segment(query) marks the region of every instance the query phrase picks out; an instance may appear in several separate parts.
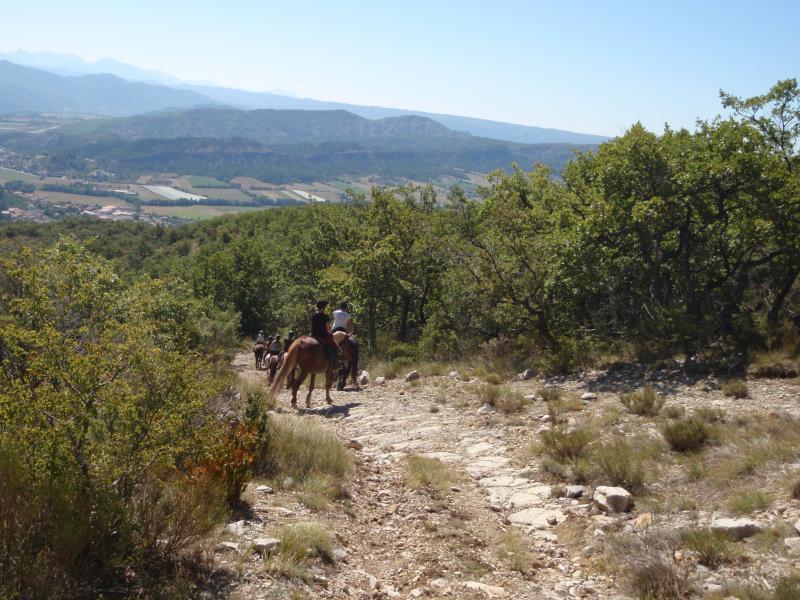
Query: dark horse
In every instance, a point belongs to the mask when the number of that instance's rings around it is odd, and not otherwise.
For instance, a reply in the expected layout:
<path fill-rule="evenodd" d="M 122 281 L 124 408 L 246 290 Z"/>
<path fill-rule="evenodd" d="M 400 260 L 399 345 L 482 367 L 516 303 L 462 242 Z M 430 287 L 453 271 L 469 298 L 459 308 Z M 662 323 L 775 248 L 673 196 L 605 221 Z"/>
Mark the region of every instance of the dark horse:
<path fill-rule="evenodd" d="M 257 343 L 253 346 L 253 350 L 255 358 L 255 366 L 256 370 L 260 370 L 266 349 L 265 344 L 261 343 Z"/>
<path fill-rule="evenodd" d="M 338 331 L 333 334 L 334 338 L 341 350 L 340 361 L 340 367 L 338 371 L 338 377 L 337 390 L 342 391 L 345 387 L 348 374 L 351 376 L 351 380 L 354 386 L 358 389 L 358 374 L 359 344 L 358 339 L 352 334 L 348 334 L 343 331 Z"/>
<path fill-rule="evenodd" d="M 294 341 L 284 355 L 282 364 L 269 389 L 268 396 L 273 399 L 286 378 L 290 377 L 288 383 L 292 391 L 292 406 L 296 406 L 297 400 L 297 391 L 304 380 L 310 373 L 309 391 L 306 398 L 306 406 L 309 407 L 316 374 L 324 373 L 326 378 L 326 403 L 332 404 L 330 390 L 333 379 L 333 371 L 330 359 L 321 343 L 312 336 L 301 336 Z M 300 367 L 299 375 L 295 374 L 295 367 Z"/>

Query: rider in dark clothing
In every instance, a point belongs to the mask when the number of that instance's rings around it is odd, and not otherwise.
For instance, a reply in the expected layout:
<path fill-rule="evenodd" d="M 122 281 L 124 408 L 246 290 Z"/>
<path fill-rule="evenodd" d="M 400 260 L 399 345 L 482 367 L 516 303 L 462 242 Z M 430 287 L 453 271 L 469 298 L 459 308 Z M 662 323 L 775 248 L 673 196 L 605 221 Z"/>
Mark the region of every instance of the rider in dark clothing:
<path fill-rule="evenodd" d="M 339 348 L 331 334 L 330 316 L 325 311 L 329 302 L 321 300 L 316 304 L 317 310 L 311 317 L 311 336 L 318 340 L 329 355 L 333 369 L 336 370 L 338 363 Z"/>
<path fill-rule="evenodd" d="M 288 350 L 295 338 L 295 332 L 293 331 L 289 331 L 284 341 L 283 352 L 287 352 Z"/>

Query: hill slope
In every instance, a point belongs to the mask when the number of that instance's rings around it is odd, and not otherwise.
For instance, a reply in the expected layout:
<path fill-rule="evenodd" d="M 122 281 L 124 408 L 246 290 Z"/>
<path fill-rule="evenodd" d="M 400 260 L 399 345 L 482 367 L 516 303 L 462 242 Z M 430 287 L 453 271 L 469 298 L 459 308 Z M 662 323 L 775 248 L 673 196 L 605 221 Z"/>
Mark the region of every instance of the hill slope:
<path fill-rule="evenodd" d="M 130 82 L 113 75 L 106 74 L 66 77 L 0 60 L 0 113 L 36 113 L 43 112 L 118 116 L 174 108 L 185 108 L 213 104 L 211 100 L 193 91 L 143 83 Z"/>

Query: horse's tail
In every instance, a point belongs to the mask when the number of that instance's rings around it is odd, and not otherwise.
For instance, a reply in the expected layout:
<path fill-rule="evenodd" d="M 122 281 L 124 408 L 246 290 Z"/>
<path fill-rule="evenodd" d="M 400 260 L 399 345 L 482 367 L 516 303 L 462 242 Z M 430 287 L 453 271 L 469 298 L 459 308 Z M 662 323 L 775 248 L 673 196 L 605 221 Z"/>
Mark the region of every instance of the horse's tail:
<path fill-rule="evenodd" d="M 352 354 L 350 364 L 350 373 L 353 381 L 356 385 L 359 372 L 359 366 L 358 368 L 359 358 L 359 349 L 360 345 L 356 337 L 350 336 L 348 340 L 350 344 Z"/>
<path fill-rule="evenodd" d="M 284 355 L 283 364 L 276 374 L 267 394 L 269 400 L 273 399 L 280 388 L 287 375 L 293 372 L 297 363 L 298 356 L 300 349 L 300 340 L 295 340 Z"/>

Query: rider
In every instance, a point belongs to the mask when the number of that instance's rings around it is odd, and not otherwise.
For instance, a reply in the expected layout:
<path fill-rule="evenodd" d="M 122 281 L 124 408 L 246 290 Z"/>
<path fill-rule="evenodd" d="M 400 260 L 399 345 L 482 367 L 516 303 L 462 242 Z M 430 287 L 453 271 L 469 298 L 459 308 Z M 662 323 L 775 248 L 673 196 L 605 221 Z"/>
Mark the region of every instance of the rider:
<path fill-rule="evenodd" d="M 280 340 L 281 336 L 278 334 L 274 334 L 274 340 L 269 347 L 269 353 L 276 355 L 280 354 L 281 350 L 281 344 Z"/>
<path fill-rule="evenodd" d="M 338 365 L 338 356 L 340 351 L 338 346 L 331 335 L 331 330 L 330 317 L 325 311 L 329 303 L 325 300 L 321 300 L 316 303 L 317 311 L 311 315 L 311 336 L 317 339 L 322 345 L 328 354 L 330 359 L 333 370 L 335 371 Z"/>
<path fill-rule="evenodd" d="M 259 330 L 256 340 L 256 344 L 265 344 L 265 338 L 263 330 Z"/>
<path fill-rule="evenodd" d="M 290 330 L 287 335 L 285 339 L 284 338 L 283 352 L 287 352 L 288 350 L 295 338 L 295 332 L 292 330 Z"/>
<path fill-rule="evenodd" d="M 333 317 L 332 332 L 343 331 L 347 333 L 354 333 L 355 329 L 351 315 L 348 311 L 348 306 L 346 302 L 341 302 L 338 309 L 333 311 Z"/>

